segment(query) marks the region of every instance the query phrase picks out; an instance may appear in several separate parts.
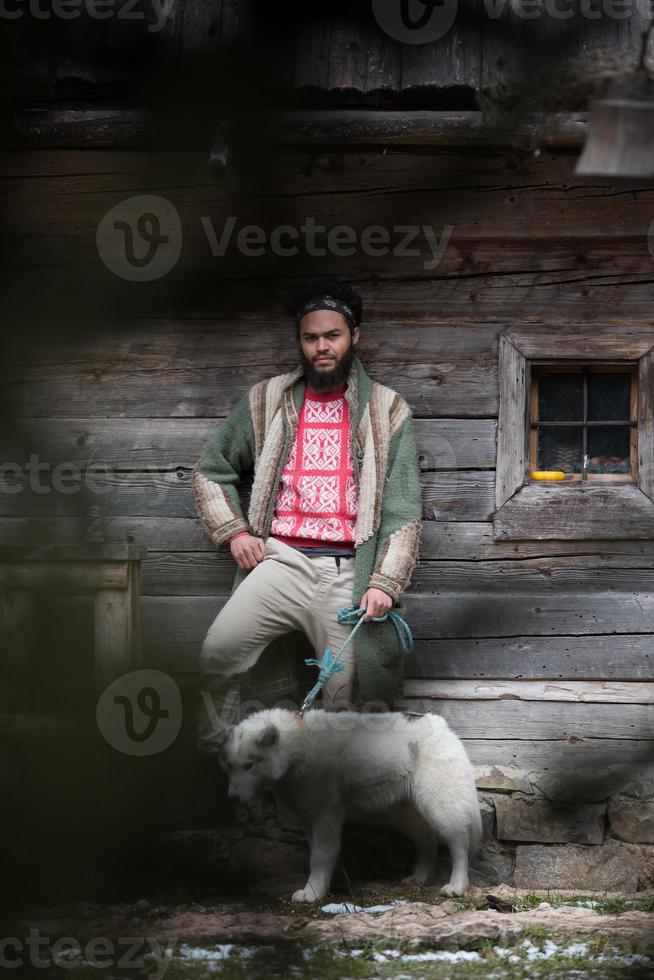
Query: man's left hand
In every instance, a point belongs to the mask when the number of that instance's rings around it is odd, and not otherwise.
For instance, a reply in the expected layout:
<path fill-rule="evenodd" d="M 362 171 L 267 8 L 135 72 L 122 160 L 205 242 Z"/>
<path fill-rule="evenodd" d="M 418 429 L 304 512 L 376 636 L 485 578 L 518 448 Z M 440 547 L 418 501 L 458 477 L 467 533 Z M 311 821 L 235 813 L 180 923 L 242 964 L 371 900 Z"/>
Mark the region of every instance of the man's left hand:
<path fill-rule="evenodd" d="M 366 611 L 364 618 L 367 622 L 373 617 L 383 616 L 391 610 L 393 603 L 393 599 L 387 593 L 382 590 L 374 588 L 370 588 L 362 597 L 360 603 L 360 607 L 364 607 Z"/>

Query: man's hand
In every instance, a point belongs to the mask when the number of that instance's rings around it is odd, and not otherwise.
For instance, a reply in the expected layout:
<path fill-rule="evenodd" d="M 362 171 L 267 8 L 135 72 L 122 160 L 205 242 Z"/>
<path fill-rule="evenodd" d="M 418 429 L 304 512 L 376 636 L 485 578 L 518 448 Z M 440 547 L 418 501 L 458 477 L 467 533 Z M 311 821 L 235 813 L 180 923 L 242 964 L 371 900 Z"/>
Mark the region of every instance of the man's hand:
<path fill-rule="evenodd" d="M 265 548 L 264 540 L 249 534 L 242 534 L 231 541 L 230 548 L 232 554 L 239 569 L 246 570 L 250 570 L 257 566 L 264 558 Z"/>
<path fill-rule="evenodd" d="M 382 616 L 389 612 L 393 604 L 393 599 L 387 593 L 382 590 L 374 588 L 370 588 L 361 598 L 360 606 L 367 609 L 364 618 L 367 622 L 373 617 L 377 617 Z"/>

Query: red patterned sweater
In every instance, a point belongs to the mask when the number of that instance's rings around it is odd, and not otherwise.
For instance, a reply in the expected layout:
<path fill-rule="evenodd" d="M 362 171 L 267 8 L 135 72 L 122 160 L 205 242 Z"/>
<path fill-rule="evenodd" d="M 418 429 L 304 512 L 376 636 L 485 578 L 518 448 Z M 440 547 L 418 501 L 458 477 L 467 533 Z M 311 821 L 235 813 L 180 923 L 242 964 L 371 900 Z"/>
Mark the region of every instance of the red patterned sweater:
<path fill-rule="evenodd" d="M 326 545 L 349 548 L 353 546 L 357 507 L 357 493 L 349 440 L 349 412 L 344 385 L 335 392 L 319 393 L 306 388 L 299 420 L 295 444 L 283 469 L 270 532 L 272 536 L 292 546 L 308 547 Z"/>

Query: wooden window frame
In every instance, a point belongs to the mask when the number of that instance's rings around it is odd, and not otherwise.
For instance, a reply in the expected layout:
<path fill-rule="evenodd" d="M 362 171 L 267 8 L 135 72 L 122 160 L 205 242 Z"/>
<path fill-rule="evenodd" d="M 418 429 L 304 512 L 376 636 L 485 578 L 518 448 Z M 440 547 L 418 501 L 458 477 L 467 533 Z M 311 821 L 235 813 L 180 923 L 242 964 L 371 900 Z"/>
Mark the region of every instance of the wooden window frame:
<path fill-rule="evenodd" d="M 530 432 L 529 441 L 528 480 L 535 483 L 530 474 L 539 468 L 538 461 L 538 377 L 548 373 L 564 374 L 569 373 L 579 373 L 585 369 L 590 373 L 606 374 L 615 373 L 630 374 L 630 419 L 624 421 L 624 425 L 630 424 L 630 473 L 619 474 L 597 473 L 573 473 L 566 476 L 567 482 L 637 484 L 638 462 L 638 374 L 637 367 L 632 361 L 621 364 L 605 362 L 590 365 L 587 361 L 570 364 L 557 361 L 531 362 L 530 381 L 530 389 L 528 395 L 529 410 L 527 420 Z M 620 422 L 606 422 L 581 423 L 587 425 L 620 424 Z M 566 424 L 579 426 L 579 422 L 571 422 Z"/>
<path fill-rule="evenodd" d="M 499 540 L 594 539 L 654 539 L 654 330 L 604 325 L 583 326 L 573 329 L 569 327 L 508 328 L 499 337 L 499 408 L 496 480 L 496 510 L 493 517 L 493 536 Z M 555 361 L 559 364 L 585 362 L 612 363 L 629 362 L 637 367 L 638 389 L 637 429 L 638 433 L 638 475 L 635 483 L 565 481 L 560 483 L 536 483 L 529 480 L 530 449 L 529 440 L 531 365 L 544 360 Z"/>

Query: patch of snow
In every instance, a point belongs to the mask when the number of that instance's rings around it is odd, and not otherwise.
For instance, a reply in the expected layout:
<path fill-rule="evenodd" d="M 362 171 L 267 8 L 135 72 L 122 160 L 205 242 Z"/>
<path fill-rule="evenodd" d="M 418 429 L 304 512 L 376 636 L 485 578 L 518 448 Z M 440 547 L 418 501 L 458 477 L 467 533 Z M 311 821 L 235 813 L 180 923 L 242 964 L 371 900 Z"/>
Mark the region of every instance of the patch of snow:
<path fill-rule="evenodd" d="M 359 912 L 364 911 L 362 907 L 349 903 L 330 903 L 322 907 L 321 906 L 321 911 L 329 914 L 338 914 Z"/>
<path fill-rule="evenodd" d="M 475 951 L 459 950 L 454 952 L 445 950 L 431 951 L 416 953 L 402 953 L 397 950 L 387 949 L 382 952 L 374 952 L 373 957 L 376 962 L 382 963 L 397 959 L 403 962 L 442 962 L 455 963 L 481 960 L 480 954 Z"/>
<path fill-rule="evenodd" d="M 197 947 L 184 946 L 180 947 L 177 955 L 184 959 L 193 960 L 215 961 L 227 959 L 234 948 L 234 944 L 220 944 L 210 949 Z"/>

